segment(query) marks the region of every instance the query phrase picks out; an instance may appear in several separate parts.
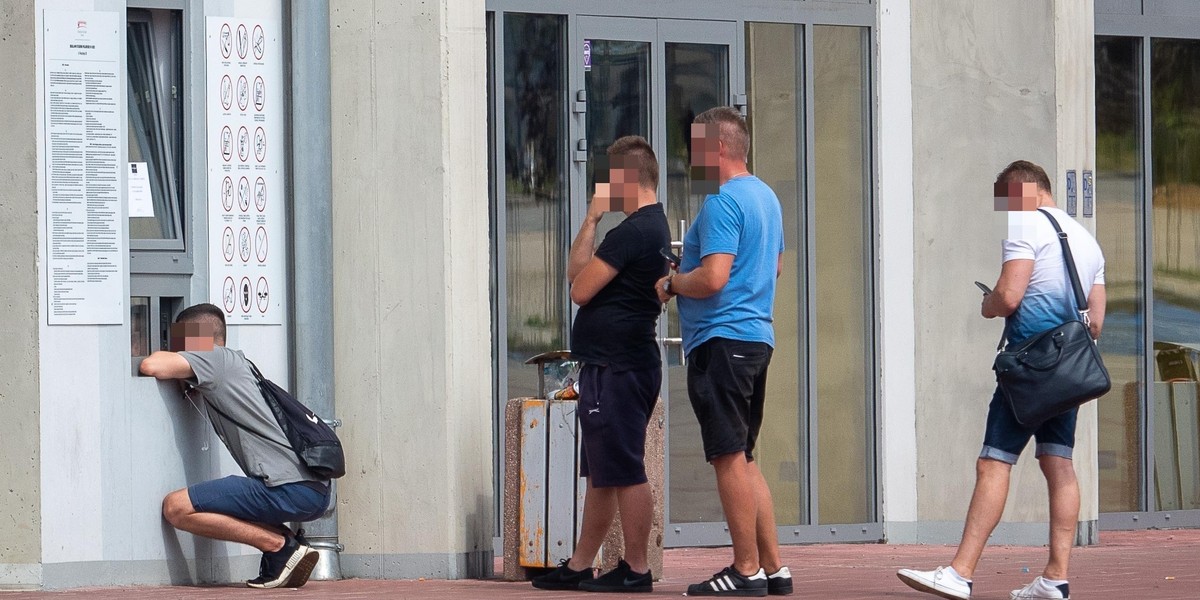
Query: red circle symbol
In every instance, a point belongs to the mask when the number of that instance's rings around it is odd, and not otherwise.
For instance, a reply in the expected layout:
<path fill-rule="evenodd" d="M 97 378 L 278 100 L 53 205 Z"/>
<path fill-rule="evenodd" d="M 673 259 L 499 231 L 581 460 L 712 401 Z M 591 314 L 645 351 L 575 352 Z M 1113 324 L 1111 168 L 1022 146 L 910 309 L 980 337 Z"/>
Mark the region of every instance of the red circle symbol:
<path fill-rule="evenodd" d="M 231 315 L 237 306 L 237 295 L 234 281 L 232 277 L 226 277 L 223 284 L 222 297 L 222 302 L 226 312 Z"/>
<path fill-rule="evenodd" d="M 269 290 L 267 281 L 265 277 L 260 277 L 257 282 L 256 299 L 257 306 L 260 312 L 265 314 L 269 306 Z"/>

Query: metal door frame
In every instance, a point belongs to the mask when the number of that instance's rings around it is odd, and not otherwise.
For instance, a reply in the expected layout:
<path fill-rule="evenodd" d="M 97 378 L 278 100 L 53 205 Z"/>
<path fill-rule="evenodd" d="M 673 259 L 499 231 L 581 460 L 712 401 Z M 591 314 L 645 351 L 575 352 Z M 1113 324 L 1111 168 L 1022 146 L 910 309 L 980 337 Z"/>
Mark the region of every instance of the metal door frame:
<path fill-rule="evenodd" d="M 1153 218 L 1151 214 L 1154 186 L 1152 117 L 1151 112 L 1152 42 L 1156 39 L 1170 38 L 1200 40 L 1200 5 L 1185 4 L 1168 0 L 1149 3 L 1126 0 L 1097 0 L 1095 10 L 1094 36 L 1135 38 L 1139 40 L 1138 64 L 1141 72 L 1139 84 L 1140 116 L 1140 155 L 1142 177 L 1139 202 L 1142 222 L 1134 224 L 1143 244 L 1137 265 L 1143 275 L 1141 300 L 1143 305 L 1141 341 L 1144 353 L 1139 364 L 1143 379 L 1138 387 L 1139 399 L 1139 510 L 1107 513 L 1101 512 L 1098 519 L 1100 530 L 1129 530 L 1174 527 L 1200 527 L 1200 509 L 1154 510 L 1155 410 L 1153 399 L 1153 379 L 1156 368 L 1153 352 L 1154 332 Z"/>

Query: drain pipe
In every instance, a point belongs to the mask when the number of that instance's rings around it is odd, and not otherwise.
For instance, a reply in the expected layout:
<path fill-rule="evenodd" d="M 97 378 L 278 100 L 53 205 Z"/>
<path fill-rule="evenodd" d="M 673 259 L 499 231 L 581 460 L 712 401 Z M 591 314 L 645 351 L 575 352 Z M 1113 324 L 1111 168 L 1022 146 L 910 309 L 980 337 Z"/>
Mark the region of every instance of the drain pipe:
<path fill-rule="evenodd" d="M 293 260 L 292 297 L 292 332 L 296 396 L 316 413 L 336 427 L 341 424 L 335 417 L 333 356 L 332 177 L 329 3 L 325 0 L 311 0 L 303 3 L 285 3 L 286 17 L 290 23 L 290 59 L 291 81 L 290 98 L 292 227 L 290 239 Z M 321 518 L 303 525 L 310 544 L 321 556 L 311 578 L 341 580 L 340 553 L 343 548 L 338 540 L 337 489 L 334 481 L 329 510 Z"/>

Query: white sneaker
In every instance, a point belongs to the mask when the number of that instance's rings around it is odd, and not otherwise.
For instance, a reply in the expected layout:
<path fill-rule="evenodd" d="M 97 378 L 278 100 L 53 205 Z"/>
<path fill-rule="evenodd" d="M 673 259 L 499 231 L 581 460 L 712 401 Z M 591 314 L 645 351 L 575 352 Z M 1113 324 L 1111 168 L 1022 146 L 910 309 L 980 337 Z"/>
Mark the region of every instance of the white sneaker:
<path fill-rule="evenodd" d="M 953 600 L 969 600 L 971 595 L 972 582 L 962 578 L 952 567 L 940 567 L 933 571 L 919 571 L 908 569 L 902 569 L 897 572 L 898 577 L 907 585 L 916 590 Z"/>
<path fill-rule="evenodd" d="M 1010 600 L 1069 600 L 1069 585 L 1065 582 L 1056 586 L 1051 584 L 1041 576 L 1037 576 L 1031 583 L 1020 589 L 1011 591 Z"/>

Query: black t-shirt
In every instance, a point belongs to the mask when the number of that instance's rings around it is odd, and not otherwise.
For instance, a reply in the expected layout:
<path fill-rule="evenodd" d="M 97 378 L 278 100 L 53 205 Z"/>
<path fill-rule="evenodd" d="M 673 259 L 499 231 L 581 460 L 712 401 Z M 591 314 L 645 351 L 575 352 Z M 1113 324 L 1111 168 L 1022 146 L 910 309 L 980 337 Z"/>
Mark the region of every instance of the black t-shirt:
<path fill-rule="evenodd" d="M 660 366 L 661 359 L 656 340 L 656 322 L 662 308 L 653 285 L 667 273 L 667 263 L 659 250 L 670 247 L 670 235 L 662 204 L 656 203 L 637 210 L 607 234 L 594 255 L 617 270 L 618 274 L 585 305 L 580 308 L 573 324 L 571 348 L 573 357 L 588 363 L 606 365 L 618 370 L 634 370 Z"/>

